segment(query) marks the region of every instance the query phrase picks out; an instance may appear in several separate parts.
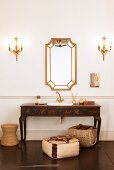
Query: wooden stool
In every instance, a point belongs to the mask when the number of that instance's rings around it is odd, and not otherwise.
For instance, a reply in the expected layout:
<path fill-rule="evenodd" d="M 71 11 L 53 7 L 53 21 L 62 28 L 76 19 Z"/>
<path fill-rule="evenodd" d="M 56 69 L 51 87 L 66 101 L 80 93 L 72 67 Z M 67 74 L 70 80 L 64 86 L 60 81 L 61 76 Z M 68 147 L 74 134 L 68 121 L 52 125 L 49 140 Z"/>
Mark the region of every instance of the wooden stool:
<path fill-rule="evenodd" d="M 18 126 L 17 124 L 5 124 L 1 125 L 1 128 L 3 132 L 3 135 L 1 139 L 1 145 L 6 146 L 10 146 L 17 145 L 19 143 L 18 138 L 16 134 L 16 133 Z"/>

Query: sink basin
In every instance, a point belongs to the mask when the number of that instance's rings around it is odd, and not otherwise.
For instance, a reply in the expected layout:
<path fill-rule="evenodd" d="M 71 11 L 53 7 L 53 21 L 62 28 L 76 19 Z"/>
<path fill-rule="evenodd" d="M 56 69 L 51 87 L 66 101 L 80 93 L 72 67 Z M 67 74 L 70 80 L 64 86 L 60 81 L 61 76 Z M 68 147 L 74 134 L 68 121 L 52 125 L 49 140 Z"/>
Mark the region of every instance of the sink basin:
<path fill-rule="evenodd" d="M 72 103 L 60 103 L 54 102 L 56 103 L 48 103 L 49 106 L 72 106 Z"/>

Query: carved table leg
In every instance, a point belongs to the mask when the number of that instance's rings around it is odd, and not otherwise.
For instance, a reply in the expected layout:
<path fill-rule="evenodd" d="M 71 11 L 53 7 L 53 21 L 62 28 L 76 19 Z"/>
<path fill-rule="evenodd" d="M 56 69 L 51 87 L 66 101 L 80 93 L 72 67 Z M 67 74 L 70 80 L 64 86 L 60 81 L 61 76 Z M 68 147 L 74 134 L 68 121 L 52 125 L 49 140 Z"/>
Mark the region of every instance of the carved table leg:
<path fill-rule="evenodd" d="M 26 139 L 26 117 L 24 120 L 24 142 Z"/>
<path fill-rule="evenodd" d="M 98 122 L 98 126 L 97 135 L 97 143 L 99 140 L 99 136 L 101 123 L 101 117 L 99 117 L 97 118 Z"/>
<path fill-rule="evenodd" d="M 19 119 L 20 127 L 20 129 L 21 141 L 23 141 L 23 118 L 21 116 Z"/>
<path fill-rule="evenodd" d="M 20 117 L 19 119 L 20 127 L 21 141 L 22 142 L 26 140 L 26 117 L 22 118 L 24 117 Z"/>
<path fill-rule="evenodd" d="M 97 118 L 95 116 L 94 118 L 94 127 L 96 127 L 97 122 Z"/>
<path fill-rule="evenodd" d="M 94 117 L 94 127 L 98 128 L 97 129 L 97 143 L 99 140 L 99 136 L 101 123 L 101 117 Z"/>

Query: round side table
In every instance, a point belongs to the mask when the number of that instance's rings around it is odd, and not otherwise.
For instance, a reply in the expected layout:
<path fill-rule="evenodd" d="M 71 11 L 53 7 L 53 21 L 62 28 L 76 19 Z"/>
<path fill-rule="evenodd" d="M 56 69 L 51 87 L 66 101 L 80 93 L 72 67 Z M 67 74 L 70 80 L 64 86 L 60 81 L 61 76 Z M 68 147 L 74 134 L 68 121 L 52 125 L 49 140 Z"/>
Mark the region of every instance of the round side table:
<path fill-rule="evenodd" d="M 1 125 L 1 128 L 3 132 L 3 136 L 1 138 L 1 145 L 6 146 L 13 146 L 18 144 L 19 142 L 18 138 L 16 134 L 16 133 L 18 126 L 17 124 L 5 124 Z"/>

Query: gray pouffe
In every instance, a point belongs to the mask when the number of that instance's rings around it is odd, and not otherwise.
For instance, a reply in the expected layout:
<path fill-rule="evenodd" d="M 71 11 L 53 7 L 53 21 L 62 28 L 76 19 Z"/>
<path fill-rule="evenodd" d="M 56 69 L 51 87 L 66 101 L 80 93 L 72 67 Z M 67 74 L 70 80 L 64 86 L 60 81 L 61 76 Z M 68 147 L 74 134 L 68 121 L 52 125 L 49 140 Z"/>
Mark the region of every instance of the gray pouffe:
<path fill-rule="evenodd" d="M 73 138 L 68 135 L 66 136 L 55 136 L 43 139 L 42 142 L 42 148 L 43 152 L 47 154 L 50 157 L 56 159 L 61 158 L 74 157 L 78 155 L 79 155 L 79 143 L 78 139 L 77 139 L 73 137 Z"/>

